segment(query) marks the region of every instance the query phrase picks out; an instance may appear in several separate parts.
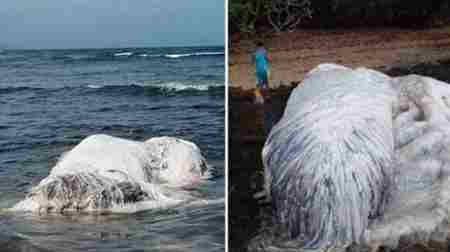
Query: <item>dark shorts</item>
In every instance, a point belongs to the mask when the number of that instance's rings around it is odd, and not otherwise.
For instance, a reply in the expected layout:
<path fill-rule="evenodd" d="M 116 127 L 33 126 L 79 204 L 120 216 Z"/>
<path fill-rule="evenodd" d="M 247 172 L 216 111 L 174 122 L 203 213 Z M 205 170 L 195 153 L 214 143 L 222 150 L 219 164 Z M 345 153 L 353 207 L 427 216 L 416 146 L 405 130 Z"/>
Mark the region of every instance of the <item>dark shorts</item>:
<path fill-rule="evenodd" d="M 268 86 L 268 76 L 267 71 L 256 72 L 257 80 L 257 88 L 267 88 Z"/>

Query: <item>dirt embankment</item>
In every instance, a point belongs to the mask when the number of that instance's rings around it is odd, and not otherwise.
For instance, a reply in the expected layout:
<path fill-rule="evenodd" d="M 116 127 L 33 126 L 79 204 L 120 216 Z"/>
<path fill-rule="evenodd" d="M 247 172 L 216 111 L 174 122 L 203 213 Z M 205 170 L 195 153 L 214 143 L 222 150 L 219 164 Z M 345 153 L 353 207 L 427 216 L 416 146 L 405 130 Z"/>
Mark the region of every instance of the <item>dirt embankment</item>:
<path fill-rule="evenodd" d="M 424 30 L 410 30 L 386 28 L 382 29 L 316 31 L 308 30 L 282 33 L 275 35 L 267 36 L 263 40 L 272 57 L 270 83 L 272 88 L 276 88 L 282 85 L 289 85 L 293 82 L 300 82 L 306 73 L 320 63 L 337 63 L 352 67 L 362 66 L 385 71 L 397 67 L 401 67 L 423 63 L 431 63 L 450 58 L 450 25 L 449 27 Z M 238 88 L 245 90 L 254 89 L 256 81 L 254 70 L 251 58 L 255 40 L 249 39 L 232 40 L 230 44 L 229 71 L 229 81 L 232 88 L 232 94 L 239 94 Z"/>

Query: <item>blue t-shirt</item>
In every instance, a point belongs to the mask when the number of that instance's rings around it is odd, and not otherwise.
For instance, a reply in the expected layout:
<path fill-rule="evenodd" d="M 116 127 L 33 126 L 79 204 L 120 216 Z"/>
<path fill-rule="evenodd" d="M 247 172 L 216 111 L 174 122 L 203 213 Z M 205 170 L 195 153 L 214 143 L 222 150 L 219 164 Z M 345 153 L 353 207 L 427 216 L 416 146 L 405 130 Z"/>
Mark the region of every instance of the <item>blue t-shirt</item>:
<path fill-rule="evenodd" d="M 267 51 L 263 48 L 261 47 L 257 49 L 255 53 L 256 71 L 258 73 L 265 73 L 268 69 L 268 64 Z"/>

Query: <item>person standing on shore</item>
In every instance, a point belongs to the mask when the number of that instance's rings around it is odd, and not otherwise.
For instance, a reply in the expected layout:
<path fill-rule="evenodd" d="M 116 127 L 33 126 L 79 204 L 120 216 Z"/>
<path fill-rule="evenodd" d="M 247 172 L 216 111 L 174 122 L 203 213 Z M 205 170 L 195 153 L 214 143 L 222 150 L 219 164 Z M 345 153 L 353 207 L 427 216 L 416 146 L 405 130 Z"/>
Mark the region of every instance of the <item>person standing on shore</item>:
<path fill-rule="evenodd" d="M 269 87 L 269 63 L 271 59 L 268 52 L 266 50 L 262 41 L 258 41 L 256 50 L 254 54 L 254 60 L 256 67 L 256 75 L 257 81 L 255 93 L 255 102 L 260 104 L 264 103 L 264 99 L 261 91 Z"/>

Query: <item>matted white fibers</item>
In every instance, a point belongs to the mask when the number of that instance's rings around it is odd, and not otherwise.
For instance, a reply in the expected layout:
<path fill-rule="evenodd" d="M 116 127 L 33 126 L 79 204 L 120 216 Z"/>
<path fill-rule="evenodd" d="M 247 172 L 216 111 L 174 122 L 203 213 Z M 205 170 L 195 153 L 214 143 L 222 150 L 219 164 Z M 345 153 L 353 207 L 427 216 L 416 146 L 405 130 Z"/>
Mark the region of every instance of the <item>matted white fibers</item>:
<path fill-rule="evenodd" d="M 200 150 L 194 143 L 171 137 L 163 137 L 153 138 L 143 142 L 132 141 L 105 135 L 93 135 L 85 139 L 70 151 L 63 155 L 47 177 L 34 187 L 24 200 L 14 206 L 12 210 L 23 211 L 43 212 L 88 211 L 134 212 L 148 209 L 166 207 L 192 200 L 192 195 L 184 191 L 184 187 L 193 187 L 209 176 L 209 167 Z"/>
<path fill-rule="evenodd" d="M 449 109 L 450 87 L 445 83 L 429 78 L 414 75 L 396 78 L 391 78 L 379 72 L 364 68 L 352 69 L 332 64 L 323 64 L 310 71 L 303 82 L 292 92 L 283 116 L 270 132 L 263 150 L 267 194 L 271 197 L 273 208 L 273 232 L 265 232 L 254 239 L 250 245 L 250 249 L 319 249 L 332 248 L 341 249 L 351 245 L 376 247 L 381 245 L 395 248 L 400 240 L 411 238 L 419 242 L 446 238 L 448 234 L 448 211 L 450 207 L 450 113 Z"/>

